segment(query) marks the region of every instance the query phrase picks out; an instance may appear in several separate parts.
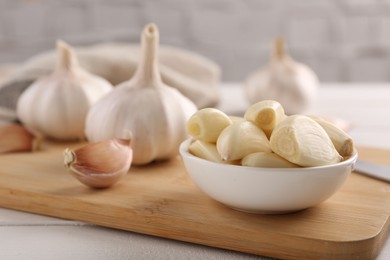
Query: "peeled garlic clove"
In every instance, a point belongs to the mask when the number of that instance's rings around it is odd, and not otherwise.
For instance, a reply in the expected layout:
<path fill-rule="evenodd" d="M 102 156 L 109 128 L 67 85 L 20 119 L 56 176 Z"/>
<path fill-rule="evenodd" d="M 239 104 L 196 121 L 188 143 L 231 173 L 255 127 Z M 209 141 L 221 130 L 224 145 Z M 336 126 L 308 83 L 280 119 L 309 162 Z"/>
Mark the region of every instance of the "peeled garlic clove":
<path fill-rule="evenodd" d="M 224 163 L 216 148 L 215 144 L 214 144 L 199 140 L 195 140 L 195 141 L 191 143 L 188 149 L 189 152 L 194 155 L 200 158 L 214 162 L 220 163 Z"/>
<path fill-rule="evenodd" d="M 288 117 L 278 125 L 277 125 L 272 134 L 270 139 L 270 143 L 272 151 L 291 162 L 301 166 L 309 167 L 333 164 L 341 161 L 342 157 L 338 153 L 333 144 L 329 136 L 321 126 L 313 120 L 306 116 L 298 115 Z"/>
<path fill-rule="evenodd" d="M 0 127 L 0 154 L 6 153 L 17 152 L 23 152 L 37 150 L 38 146 L 38 139 L 24 127 L 18 124 L 9 124 L 4 126 Z"/>
<path fill-rule="evenodd" d="M 186 130 L 186 122 L 197 110 L 196 106 L 190 100 L 175 89 L 164 84 L 161 79 L 158 60 L 159 32 L 156 24 L 148 24 L 142 32 L 141 39 L 142 50 L 139 65 L 133 77 L 114 88 L 112 92 L 105 96 L 92 107 L 88 113 L 85 130 L 88 140 L 95 142 L 112 138 L 122 138 L 130 132 L 132 137 L 131 145 L 134 153 L 133 164 L 144 165 L 157 160 L 166 160 L 177 156 L 180 144 L 188 137 Z"/>
<path fill-rule="evenodd" d="M 78 63 L 77 57 L 74 54 L 72 48 L 62 41 L 57 41 L 57 48 L 58 58 L 56 67 L 52 74 L 38 79 L 23 92 L 20 97 L 17 104 L 17 115 L 19 120 L 29 129 L 43 136 L 60 140 L 72 140 L 83 139 L 85 135 L 84 130 L 86 115 L 89 109 L 95 102 L 112 89 L 112 85 L 104 79 L 93 75 L 82 68 Z"/>
<path fill-rule="evenodd" d="M 97 188 L 105 188 L 111 186 L 120 180 L 128 171 L 131 165 L 133 153 L 130 144 L 130 140 L 118 139 L 111 139 L 105 141 L 84 145 L 86 146 L 73 151 L 67 148 L 64 152 L 64 164 L 69 170 L 71 174 L 84 184 L 90 187 Z"/>
<path fill-rule="evenodd" d="M 232 123 L 240 122 L 245 121 L 247 120 L 243 117 L 237 116 L 229 116 L 230 120 L 231 118 Z"/>
<path fill-rule="evenodd" d="M 274 51 L 271 60 L 267 66 L 249 75 L 245 82 L 245 91 L 248 100 L 253 104 L 262 100 L 275 100 L 281 103 L 287 115 L 303 113 L 310 110 L 317 96 L 319 85 L 319 79 L 312 69 L 301 63 L 294 61 L 285 50 L 283 39 L 277 39 L 274 44 Z"/>
<path fill-rule="evenodd" d="M 234 123 L 224 129 L 219 136 L 216 145 L 217 145 L 217 149 L 223 160 L 229 161 L 242 159 L 242 158 L 251 153 L 258 152 L 271 152 L 269 142 L 264 132 L 259 128 L 251 122 L 245 120 Z"/>
<path fill-rule="evenodd" d="M 253 122 L 255 124 L 264 131 L 268 138 L 269 138 L 272 132 L 276 125 L 283 121 L 286 116 L 283 108 L 279 102 L 272 100 L 265 100 L 256 103 L 250 106 L 245 113 L 244 118 L 249 121 Z"/>
<path fill-rule="evenodd" d="M 232 161 L 228 161 L 222 160 L 222 159 L 214 143 L 210 143 L 199 140 L 194 140 L 190 145 L 188 149 L 190 153 L 196 156 L 197 157 L 210 161 L 218 163 L 229 164 L 240 165 L 241 161 L 239 160 Z"/>
<path fill-rule="evenodd" d="M 193 115 L 191 117 L 187 122 L 187 133 L 195 139 L 207 142 L 215 143 L 218 137 L 222 130 L 232 123 L 231 119 L 227 115 L 221 111 L 215 108 L 205 108 L 198 111 Z"/>
<path fill-rule="evenodd" d="M 323 128 L 330 138 L 331 139 L 334 146 L 340 155 L 346 158 L 352 155 L 354 151 L 354 146 L 352 138 L 346 133 L 342 130 L 331 123 L 319 117 L 313 116 L 308 116 L 315 121 Z"/>
<path fill-rule="evenodd" d="M 273 168 L 295 168 L 299 167 L 299 166 L 290 162 L 285 159 L 274 153 L 262 152 L 256 152 L 258 153 L 253 153 L 246 156 L 242 159 L 241 164 L 244 166 L 254 167 Z"/>

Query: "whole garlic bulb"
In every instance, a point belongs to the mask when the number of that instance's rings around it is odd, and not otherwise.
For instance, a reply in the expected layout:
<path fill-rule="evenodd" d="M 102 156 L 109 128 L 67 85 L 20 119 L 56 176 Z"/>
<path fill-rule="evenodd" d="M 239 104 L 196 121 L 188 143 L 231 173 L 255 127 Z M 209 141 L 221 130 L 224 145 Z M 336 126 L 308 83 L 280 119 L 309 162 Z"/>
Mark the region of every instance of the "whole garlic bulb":
<path fill-rule="evenodd" d="M 246 80 L 245 85 L 245 90 L 247 98 L 251 104 L 264 100 L 275 100 L 282 104 L 287 115 L 308 112 L 316 99 L 317 91 L 319 87 L 319 80 L 316 74 L 307 66 L 301 63 L 294 61 L 285 50 L 283 39 L 277 39 L 274 44 L 274 51 L 270 63 L 266 67 L 259 70 L 250 75 Z"/>
<path fill-rule="evenodd" d="M 89 141 L 94 142 L 112 138 L 128 139 L 130 134 L 133 159 L 132 163 L 140 165 L 149 163 L 155 160 L 167 159 L 177 155 L 179 145 L 187 136 L 185 127 L 187 119 L 197 110 L 196 106 L 186 97 L 177 90 L 166 85 L 162 82 L 158 65 L 158 53 L 159 35 L 158 28 L 153 24 L 149 24 L 144 28 L 141 38 L 142 51 L 139 64 L 135 73 L 131 79 L 118 85 L 111 93 L 104 97 L 92 107 L 88 114 L 86 124 L 86 135 Z"/>
<path fill-rule="evenodd" d="M 112 85 L 104 79 L 91 74 L 85 70 L 79 65 L 71 47 L 59 40 L 57 44 L 58 59 L 56 68 L 51 75 L 40 78 L 27 88 L 20 97 L 17 104 L 17 114 L 20 121 L 30 130 L 40 136 L 48 137 L 61 140 L 67 140 L 80 139 L 84 138 L 85 118 L 90 107 L 100 98 L 112 90 Z"/>

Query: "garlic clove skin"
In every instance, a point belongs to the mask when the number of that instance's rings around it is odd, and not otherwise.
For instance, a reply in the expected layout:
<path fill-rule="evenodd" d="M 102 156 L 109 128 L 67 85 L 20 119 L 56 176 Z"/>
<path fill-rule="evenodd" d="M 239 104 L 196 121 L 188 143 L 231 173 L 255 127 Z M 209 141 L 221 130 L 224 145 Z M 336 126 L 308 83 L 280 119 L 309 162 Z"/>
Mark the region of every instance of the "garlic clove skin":
<path fill-rule="evenodd" d="M 37 138 L 25 128 L 21 125 L 17 124 L 9 124 L 0 127 L 0 154 L 16 152 L 23 152 L 34 151 L 38 149 L 39 143 L 38 138 Z"/>
<path fill-rule="evenodd" d="M 91 106 L 100 98 L 112 90 L 112 85 L 105 80 L 89 73 L 80 67 L 71 47 L 59 40 L 57 44 L 58 60 L 56 68 L 51 75 L 40 78 L 27 88 L 21 95 L 17 104 L 17 115 L 19 119 L 29 130 L 42 136 L 60 140 L 75 140 L 84 138 L 84 131 L 86 114 Z"/>
<path fill-rule="evenodd" d="M 271 60 L 267 66 L 256 71 L 247 77 L 244 88 L 247 98 L 251 104 L 264 100 L 276 100 L 282 105 L 287 115 L 306 113 L 311 109 L 316 99 L 320 83 L 318 78 L 314 71 L 304 64 L 297 62 L 291 58 L 285 49 L 283 39 L 276 39 L 274 46 L 274 51 Z"/>
<path fill-rule="evenodd" d="M 112 139 L 104 141 L 88 144 L 83 147 L 73 151 L 69 149 L 65 149 L 64 154 L 64 165 L 68 168 L 70 173 L 82 183 L 93 188 L 106 188 L 111 186 L 118 182 L 129 170 L 131 165 L 133 155 L 129 140 L 119 139 Z"/>
<path fill-rule="evenodd" d="M 122 138 L 130 133 L 132 137 L 131 146 L 134 152 L 133 165 L 144 165 L 156 160 L 164 160 L 177 156 L 180 143 L 188 137 L 185 129 L 187 120 L 197 111 L 197 107 L 177 90 L 164 84 L 161 79 L 158 64 L 158 51 L 159 33 L 155 24 L 148 24 L 144 29 L 141 36 L 141 43 L 142 49 L 141 58 L 137 70 L 131 79 L 118 85 L 114 90 L 96 103 L 87 114 L 85 133 L 89 141 L 94 142 L 112 138 Z"/>

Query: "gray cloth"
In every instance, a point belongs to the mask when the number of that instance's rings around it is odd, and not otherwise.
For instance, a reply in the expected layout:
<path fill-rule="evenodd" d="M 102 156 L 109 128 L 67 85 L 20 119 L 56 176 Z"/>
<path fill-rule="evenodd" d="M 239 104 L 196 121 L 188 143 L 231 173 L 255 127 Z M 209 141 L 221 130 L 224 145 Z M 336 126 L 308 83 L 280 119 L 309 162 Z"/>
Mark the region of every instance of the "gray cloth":
<path fill-rule="evenodd" d="M 199 108 L 215 106 L 219 100 L 219 94 L 218 89 L 221 75 L 219 66 L 212 61 L 202 56 L 192 52 L 177 48 L 168 46 L 161 46 L 159 51 L 160 71 L 163 82 L 172 87 L 176 88 L 184 95 L 191 99 Z M 131 78 L 136 69 L 138 63 L 139 49 L 139 45 L 127 45 L 119 43 L 108 43 L 84 47 L 79 47 L 74 49 L 81 66 L 88 71 L 109 81 L 114 85 L 118 84 Z M 38 78 L 47 75 L 52 72 L 56 62 L 56 52 L 52 50 L 37 55 L 29 59 L 18 67 L 12 75 L 2 79 L 0 83 L 0 120 L 16 120 L 16 107 L 17 101 L 22 92 Z"/>

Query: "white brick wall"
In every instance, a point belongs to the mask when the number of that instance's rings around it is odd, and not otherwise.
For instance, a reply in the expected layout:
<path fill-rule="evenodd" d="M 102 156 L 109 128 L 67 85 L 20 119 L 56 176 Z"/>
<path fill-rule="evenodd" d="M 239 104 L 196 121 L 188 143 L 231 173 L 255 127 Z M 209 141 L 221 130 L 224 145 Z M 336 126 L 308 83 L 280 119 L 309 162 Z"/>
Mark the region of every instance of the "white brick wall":
<path fill-rule="evenodd" d="M 105 41 L 138 42 L 140 31 L 145 24 L 152 21 L 159 26 L 162 43 L 189 49 L 204 55 L 216 61 L 222 67 L 224 80 L 242 81 L 252 71 L 267 63 L 272 40 L 281 34 L 286 40 L 294 58 L 312 67 L 323 81 L 390 81 L 390 0 L 276 0 L 272 1 L 260 0 L 115 0 L 108 1 L 100 0 L 0 0 L 0 63 L 16 62 L 24 60 L 34 54 L 53 47 L 56 39 L 61 38 L 75 45 L 83 45 Z"/>

